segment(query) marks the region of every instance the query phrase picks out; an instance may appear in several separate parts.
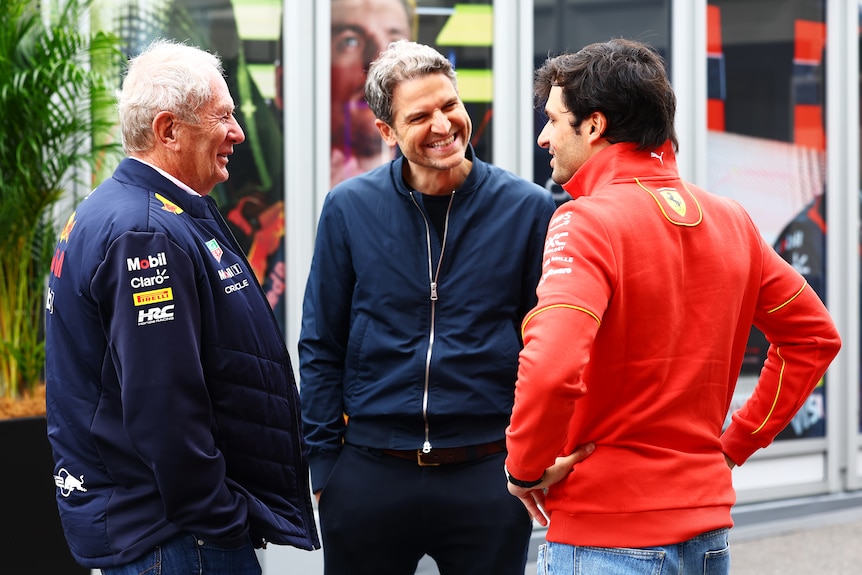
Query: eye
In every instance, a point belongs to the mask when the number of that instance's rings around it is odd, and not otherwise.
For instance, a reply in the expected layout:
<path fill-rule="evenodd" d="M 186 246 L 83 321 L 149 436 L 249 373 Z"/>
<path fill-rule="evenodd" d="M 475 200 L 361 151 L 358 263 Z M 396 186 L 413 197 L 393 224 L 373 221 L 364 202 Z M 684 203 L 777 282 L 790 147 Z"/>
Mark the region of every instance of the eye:
<path fill-rule="evenodd" d="M 352 31 L 343 31 L 333 38 L 333 52 L 338 53 L 344 53 L 362 50 L 364 43 L 363 38 L 359 35 Z"/>

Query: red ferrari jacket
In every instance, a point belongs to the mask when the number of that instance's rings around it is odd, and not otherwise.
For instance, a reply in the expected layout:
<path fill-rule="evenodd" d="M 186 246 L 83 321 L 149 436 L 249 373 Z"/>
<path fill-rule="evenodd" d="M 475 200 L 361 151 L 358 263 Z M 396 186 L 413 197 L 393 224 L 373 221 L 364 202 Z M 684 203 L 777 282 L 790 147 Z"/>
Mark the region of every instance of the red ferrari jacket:
<path fill-rule="evenodd" d="M 549 225 L 537 306 L 525 318 L 515 403 L 508 432 L 508 472 L 523 481 L 538 478 L 556 459 L 591 441 L 597 450 L 547 493 L 546 508 L 550 515 L 548 541 L 604 547 L 643 547 L 677 543 L 707 531 L 732 525 L 730 510 L 736 499 L 725 454 L 738 465 L 769 442 L 791 420 L 841 347 L 837 331 L 821 300 L 799 275 L 766 244 L 749 216 L 738 203 L 706 192 L 680 179 L 671 144 L 654 151 L 637 151 L 632 144 L 613 144 L 589 159 L 564 187 L 576 199 L 561 206 Z M 762 330 L 771 344 L 754 394 L 723 429 L 752 323 Z"/>

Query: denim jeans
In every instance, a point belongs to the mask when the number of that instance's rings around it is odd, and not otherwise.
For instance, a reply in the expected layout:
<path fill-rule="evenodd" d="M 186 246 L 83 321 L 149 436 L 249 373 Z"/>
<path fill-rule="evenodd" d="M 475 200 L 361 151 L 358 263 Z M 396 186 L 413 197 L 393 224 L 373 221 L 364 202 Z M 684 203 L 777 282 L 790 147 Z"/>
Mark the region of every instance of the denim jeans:
<path fill-rule="evenodd" d="M 100 569 L 103 575 L 261 575 L 262 571 L 250 539 L 241 547 L 234 549 L 211 545 L 191 534 L 185 533 L 165 542 L 135 561 L 118 567 Z"/>
<path fill-rule="evenodd" d="M 679 544 L 646 548 L 606 548 L 574 546 L 552 542 L 548 542 L 540 547 L 537 561 L 538 575 L 728 575 L 730 571 L 730 554 L 728 544 L 728 528 L 711 531 Z"/>

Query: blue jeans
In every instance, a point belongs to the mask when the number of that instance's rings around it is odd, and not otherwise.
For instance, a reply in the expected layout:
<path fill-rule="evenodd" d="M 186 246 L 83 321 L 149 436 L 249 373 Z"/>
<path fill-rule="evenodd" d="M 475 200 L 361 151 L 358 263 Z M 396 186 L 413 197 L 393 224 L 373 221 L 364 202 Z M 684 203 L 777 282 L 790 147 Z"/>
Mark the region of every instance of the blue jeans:
<path fill-rule="evenodd" d="M 137 560 L 119 567 L 101 569 L 102 575 L 261 575 L 262 571 L 251 541 L 238 548 L 224 548 L 209 544 L 186 532 L 158 546 Z"/>
<path fill-rule="evenodd" d="M 728 528 L 708 532 L 682 543 L 666 546 L 634 549 L 630 548 L 607 548 L 574 546 L 558 543 L 548 542 L 540 547 L 537 561 L 538 575 L 728 575 L 730 571 L 730 554 L 728 544 Z"/>

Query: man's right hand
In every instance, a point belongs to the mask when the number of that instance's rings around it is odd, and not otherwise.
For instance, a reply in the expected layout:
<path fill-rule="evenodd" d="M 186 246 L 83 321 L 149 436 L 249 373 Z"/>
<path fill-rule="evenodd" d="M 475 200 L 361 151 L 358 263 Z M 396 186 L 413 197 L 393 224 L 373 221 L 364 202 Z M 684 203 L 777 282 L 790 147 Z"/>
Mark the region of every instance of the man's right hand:
<path fill-rule="evenodd" d="M 564 478 L 574 470 L 575 464 L 589 456 L 597 448 L 593 442 L 579 447 L 571 455 L 563 457 L 557 457 L 555 463 L 546 469 L 539 484 L 531 488 L 524 488 L 508 483 L 509 493 L 519 498 L 533 519 L 543 526 L 547 526 L 548 520 L 544 506 L 546 489 Z"/>

